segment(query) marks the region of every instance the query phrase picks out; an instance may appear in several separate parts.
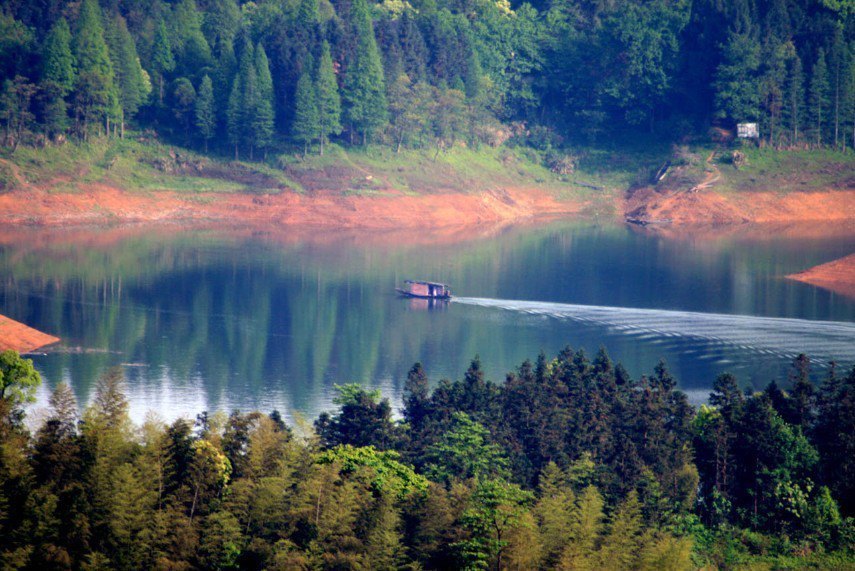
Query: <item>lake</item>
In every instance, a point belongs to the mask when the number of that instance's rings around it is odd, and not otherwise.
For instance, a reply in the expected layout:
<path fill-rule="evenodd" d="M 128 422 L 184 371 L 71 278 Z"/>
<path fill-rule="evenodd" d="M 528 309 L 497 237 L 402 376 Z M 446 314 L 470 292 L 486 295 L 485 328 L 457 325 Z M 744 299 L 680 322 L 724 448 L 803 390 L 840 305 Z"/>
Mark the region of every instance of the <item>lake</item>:
<path fill-rule="evenodd" d="M 855 248 L 854 233 L 748 227 L 723 233 L 665 234 L 621 225 L 562 221 L 524 226 L 436 232 L 414 230 L 380 233 L 341 232 L 307 229 L 270 232 L 170 226 L 56 229 L 5 228 L 0 235 L 0 313 L 62 338 L 59 346 L 32 357 L 45 382 L 37 406 L 43 406 L 49 389 L 62 380 L 71 384 L 81 402 L 89 402 L 96 378 L 111 366 L 121 366 L 126 374 L 133 418 L 140 422 L 151 409 L 167 420 L 208 410 L 280 410 L 288 419 L 311 418 L 331 407 L 334 383 L 356 382 L 380 390 L 398 406 L 407 371 L 416 360 L 423 362 L 432 380 L 460 378 L 473 356 L 479 355 L 489 378 L 501 382 L 506 373 L 542 350 L 551 355 L 568 345 L 594 354 L 601 345 L 634 376 L 649 373 L 662 357 L 694 403 L 704 402 L 715 375 L 731 370 L 743 385 L 759 388 L 774 378 L 785 382 L 790 359 L 804 350 L 814 359 L 816 377 L 825 376 L 830 358 L 847 367 L 855 363 L 855 300 L 782 277 L 851 253 Z M 457 298 L 451 302 L 433 304 L 396 297 L 393 288 L 407 278 L 449 282 Z"/>

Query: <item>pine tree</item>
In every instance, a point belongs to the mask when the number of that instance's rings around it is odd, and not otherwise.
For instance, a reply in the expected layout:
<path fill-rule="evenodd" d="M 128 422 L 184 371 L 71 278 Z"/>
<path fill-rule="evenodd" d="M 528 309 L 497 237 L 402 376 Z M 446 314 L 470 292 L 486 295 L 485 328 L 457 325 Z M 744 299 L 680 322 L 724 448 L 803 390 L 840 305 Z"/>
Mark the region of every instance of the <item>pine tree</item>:
<path fill-rule="evenodd" d="M 224 127 L 228 125 L 228 112 L 230 96 L 237 69 L 237 62 L 233 45 L 231 41 L 223 45 L 217 63 L 213 79 L 215 109 L 218 125 Z"/>
<path fill-rule="evenodd" d="M 823 128 L 828 119 L 829 95 L 830 88 L 828 77 L 828 70 L 826 62 L 825 51 L 820 47 L 812 72 L 808 96 L 809 98 L 809 113 L 811 129 L 814 133 L 817 145 L 821 145 L 823 141 Z"/>
<path fill-rule="evenodd" d="M 43 63 L 40 87 L 42 98 L 42 115 L 48 137 L 56 136 L 68 128 L 68 114 L 66 98 L 73 87 L 75 82 L 74 58 L 71 48 L 72 39 L 70 29 L 67 22 L 64 18 L 60 18 L 52 27 L 45 40 L 43 52 Z"/>
<path fill-rule="evenodd" d="M 370 135 L 387 121 L 387 105 L 385 93 L 384 73 L 374 34 L 373 26 L 369 9 L 365 0 L 354 0 L 351 12 L 357 39 L 356 51 L 346 70 L 343 89 L 344 111 L 345 119 L 351 131 L 351 139 L 355 133 L 362 133 L 363 144 L 367 143 Z"/>
<path fill-rule="evenodd" d="M 845 88 L 846 46 L 843 36 L 843 26 L 842 22 L 836 22 L 834 35 L 829 56 L 831 94 L 833 113 L 834 137 L 834 145 L 836 149 L 839 144 L 840 124 L 841 106 Z"/>
<path fill-rule="evenodd" d="M 731 31 L 722 53 L 722 60 L 716 71 L 715 84 L 715 102 L 717 115 L 723 118 L 727 117 L 734 121 L 756 120 L 759 115 L 758 71 L 760 67 L 760 46 L 750 29 L 736 29 Z"/>
<path fill-rule="evenodd" d="M 252 120 L 252 130 L 255 146 L 264 151 L 269 147 L 272 140 L 274 128 L 274 89 L 267 56 L 261 43 L 256 46 L 254 66 L 257 79 L 256 82 L 257 90 Z"/>
<path fill-rule="evenodd" d="M 342 132 L 341 119 L 341 102 L 328 42 L 324 41 L 321 50 L 321 58 L 318 65 L 315 82 L 315 90 L 318 112 L 318 121 L 320 141 L 320 155 L 323 156 L 325 143 L 330 135 L 337 135 Z"/>
<path fill-rule="evenodd" d="M 156 28 L 152 50 L 151 63 L 157 76 L 158 86 L 158 101 L 161 106 L 163 104 L 164 92 L 165 75 L 175 69 L 175 62 L 171 42 L 164 22 L 161 18 Z"/>
<path fill-rule="evenodd" d="M 75 78 L 75 61 L 71 49 L 71 31 L 65 18 L 60 18 L 51 28 L 44 42 L 42 77 L 43 81 L 51 81 L 63 90 L 63 95 L 67 94 L 73 87 Z"/>
<path fill-rule="evenodd" d="M 848 55 L 848 62 L 846 67 L 844 84 L 845 86 L 843 101 L 843 116 L 849 118 L 844 120 L 848 125 L 852 138 L 852 145 L 855 149 L 855 48 L 850 48 Z M 845 134 L 843 138 L 845 142 Z"/>
<path fill-rule="evenodd" d="M 797 144 L 799 139 L 800 129 L 803 119 L 804 97 L 804 79 L 802 62 L 797 53 L 794 53 L 789 64 L 789 71 L 786 84 L 784 108 L 784 115 L 791 133 L 791 144 Z"/>
<path fill-rule="evenodd" d="M 295 94 L 295 107 L 294 120 L 292 126 L 292 135 L 297 142 L 304 143 L 304 154 L 308 154 L 308 146 L 319 135 L 320 127 L 316 93 L 312 82 L 310 70 L 305 70 L 298 81 Z"/>
<path fill-rule="evenodd" d="M 74 41 L 75 54 L 78 68 L 75 103 L 78 119 L 82 118 L 83 122 L 82 130 L 84 138 L 88 138 L 88 129 L 91 119 L 104 118 L 109 133 L 109 114 L 116 111 L 118 107 L 118 95 L 115 83 L 114 71 L 109 55 L 102 24 L 102 14 L 97 0 L 84 0 L 81 6 Z"/>
<path fill-rule="evenodd" d="M 121 136 L 124 137 L 125 118 L 135 115 L 149 91 L 139 59 L 134 41 L 128 29 L 124 18 L 117 14 L 110 20 L 109 33 L 107 37 L 111 59 L 115 73 L 121 112 Z"/>
<path fill-rule="evenodd" d="M 231 94 L 229 98 L 227 114 L 227 120 L 229 139 L 235 147 L 235 159 L 238 160 L 240 144 L 245 144 L 250 147 L 250 154 L 252 154 L 253 137 L 251 129 L 256 106 L 257 88 L 257 75 L 254 63 L 254 51 L 251 43 L 244 39 L 241 51 L 240 63 L 233 80 Z"/>
<path fill-rule="evenodd" d="M 204 139 L 205 151 L 207 153 L 209 140 L 215 135 L 216 129 L 216 118 L 213 85 L 209 76 L 205 74 L 198 90 L 195 108 L 195 124 L 200 136 Z"/>

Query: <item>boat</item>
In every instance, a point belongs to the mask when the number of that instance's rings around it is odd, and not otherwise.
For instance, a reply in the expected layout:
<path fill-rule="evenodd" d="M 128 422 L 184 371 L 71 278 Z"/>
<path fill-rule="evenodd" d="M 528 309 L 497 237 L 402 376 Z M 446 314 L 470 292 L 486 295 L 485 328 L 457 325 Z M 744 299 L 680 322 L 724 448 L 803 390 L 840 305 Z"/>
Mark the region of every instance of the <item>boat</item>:
<path fill-rule="evenodd" d="M 451 288 L 447 285 L 442 283 L 413 280 L 404 280 L 404 288 L 396 288 L 396 291 L 401 295 L 406 297 L 426 299 L 445 300 L 451 299 L 452 295 Z"/>

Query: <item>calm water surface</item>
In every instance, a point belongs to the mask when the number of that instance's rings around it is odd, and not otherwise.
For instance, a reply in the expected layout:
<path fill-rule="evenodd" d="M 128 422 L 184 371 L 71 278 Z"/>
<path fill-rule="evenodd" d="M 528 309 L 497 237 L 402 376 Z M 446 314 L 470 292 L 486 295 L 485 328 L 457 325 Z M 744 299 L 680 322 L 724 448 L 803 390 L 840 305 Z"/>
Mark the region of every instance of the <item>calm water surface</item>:
<path fill-rule="evenodd" d="M 124 367 L 135 421 L 152 409 L 167 419 L 208 410 L 278 409 L 292 420 L 297 414 L 310 419 L 331 406 L 333 383 L 356 382 L 380 389 L 398 405 L 407 370 L 416 359 L 423 362 L 432 380 L 460 378 L 472 357 L 479 354 L 490 379 L 502 381 L 506 372 L 543 350 L 551 356 L 567 344 L 593 354 L 601 344 L 636 377 L 650 371 L 662 356 L 694 402 L 703 402 L 717 373 L 733 371 L 744 385 L 760 387 L 773 378 L 785 379 L 790 358 L 805 350 L 816 360 L 816 375 L 824 375 L 830 358 L 850 367 L 855 361 L 855 300 L 781 277 L 853 252 L 855 233 L 818 238 L 751 230 L 719 236 L 665 237 L 622 226 L 563 221 L 520 228 L 480 229 L 468 234 L 284 232 L 277 234 L 164 227 L 59 230 L 5 229 L 0 241 L 0 312 L 62 338 L 61 346 L 33 358 L 45 381 L 39 407 L 57 381 L 69 382 L 82 402 L 89 402 L 95 379 L 111 365 Z M 449 282 L 459 299 L 435 306 L 394 296 L 394 286 L 409 277 Z"/>

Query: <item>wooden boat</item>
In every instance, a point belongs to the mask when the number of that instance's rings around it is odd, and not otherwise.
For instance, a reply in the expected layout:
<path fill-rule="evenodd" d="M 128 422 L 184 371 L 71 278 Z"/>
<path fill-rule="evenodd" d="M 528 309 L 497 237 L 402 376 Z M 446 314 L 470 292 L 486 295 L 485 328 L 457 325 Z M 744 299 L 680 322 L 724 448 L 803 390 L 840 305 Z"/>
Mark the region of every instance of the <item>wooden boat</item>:
<path fill-rule="evenodd" d="M 434 282 L 411 280 L 405 280 L 404 284 L 404 288 L 395 288 L 400 295 L 407 297 L 427 299 L 448 300 L 452 298 L 452 292 L 448 285 L 440 283 Z"/>

